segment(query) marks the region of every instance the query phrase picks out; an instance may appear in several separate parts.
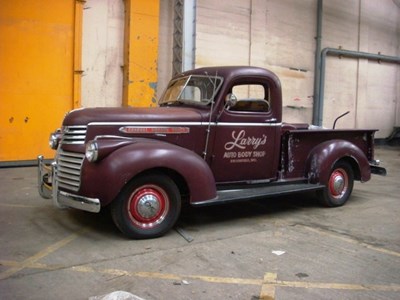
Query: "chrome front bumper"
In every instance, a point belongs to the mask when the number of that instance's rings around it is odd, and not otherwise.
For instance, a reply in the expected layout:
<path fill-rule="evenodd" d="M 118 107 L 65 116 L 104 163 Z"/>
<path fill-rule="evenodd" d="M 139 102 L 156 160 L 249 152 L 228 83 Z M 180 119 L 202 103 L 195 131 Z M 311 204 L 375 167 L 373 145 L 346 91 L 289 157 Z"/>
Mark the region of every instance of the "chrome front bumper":
<path fill-rule="evenodd" d="M 53 204 L 59 208 L 63 208 L 70 207 L 86 211 L 98 213 L 101 209 L 100 200 L 96 198 L 85 197 L 69 193 L 69 192 L 60 191 L 58 188 L 57 175 L 57 165 L 55 161 L 49 165 L 45 164 L 43 156 L 38 156 L 38 188 L 40 196 L 47 199 L 53 199 Z"/>

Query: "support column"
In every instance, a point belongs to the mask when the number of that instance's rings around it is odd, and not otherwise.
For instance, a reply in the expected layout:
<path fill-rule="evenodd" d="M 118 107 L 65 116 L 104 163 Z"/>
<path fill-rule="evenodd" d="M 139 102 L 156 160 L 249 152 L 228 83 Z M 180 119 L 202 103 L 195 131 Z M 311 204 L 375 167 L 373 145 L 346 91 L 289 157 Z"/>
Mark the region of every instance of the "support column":
<path fill-rule="evenodd" d="M 183 29 L 184 15 L 184 0 L 174 0 L 174 22 L 173 45 L 173 75 L 177 75 L 183 71 L 183 64 L 182 60 L 183 56 L 183 33 L 184 27 Z"/>
<path fill-rule="evenodd" d="M 125 0 L 125 24 L 124 47 L 124 69 L 123 92 L 123 106 L 147 107 L 156 105 L 157 71 L 158 49 L 159 19 L 159 0 L 149 0 L 145 1 Z"/>
<path fill-rule="evenodd" d="M 76 0 L 75 4 L 74 13 L 74 39 L 73 62 L 74 73 L 73 76 L 73 108 L 75 109 L 81 107 L 81 79 L 83 71 L 82 68 L 82 34 L 83 12 L 83 6 L 85 2 L 84 0 Z"/>

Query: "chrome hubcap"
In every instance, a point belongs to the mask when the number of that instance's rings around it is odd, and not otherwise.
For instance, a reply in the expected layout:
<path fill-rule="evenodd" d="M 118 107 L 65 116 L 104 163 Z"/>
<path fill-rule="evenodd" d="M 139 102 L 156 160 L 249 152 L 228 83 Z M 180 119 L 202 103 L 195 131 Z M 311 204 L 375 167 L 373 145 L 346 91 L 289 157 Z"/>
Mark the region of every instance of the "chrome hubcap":
<path fill-rule="evenodd" d="M 169 200 L 168 196 L 164 190 L 158 186 L 154 185 L 144 185 L 133 192 L 127 204 L 128 214 L 131 221 L 134 225 L 143 229 L 149 229 L 154 227 L 163 222 L 169 211 Z"/>
<path fill-rule="evenodd" d="M 137 211 L 139 215 L 143 218 L 148 219 L 152 218 L 158 214 L 160 208 L 160 204 L 156 196 L 151 194 L 147 194 L 140 198 L 137 204 Z"/>
<path fill-rule="evenodd" d="M 329 183 L 329 187 L 331 195 L 335 198 L 340 198 L 346 193 L 348 184 L 348 179 L 346 171 L 342 169 L 336 169 L 331 175 Z"/>
<path fill-rule="evenodd" d="M 341 194 L 342 190 L 343 192 L 344 185 L 344 181 L 343 177 L 340 176 L 336 176 L 333 181 L 333 187 L 335 194 Z"/>

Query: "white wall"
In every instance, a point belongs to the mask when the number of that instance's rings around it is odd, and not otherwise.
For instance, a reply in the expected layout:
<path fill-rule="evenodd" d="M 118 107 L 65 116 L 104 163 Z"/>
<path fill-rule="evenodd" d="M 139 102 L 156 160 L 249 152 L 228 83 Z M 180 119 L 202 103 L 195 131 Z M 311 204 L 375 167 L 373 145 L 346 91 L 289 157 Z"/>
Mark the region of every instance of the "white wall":
<path fill-rule="evenodd" d="M 324 109 L 324 125 L 330 127 L 336 116 L 350 109 L 351 113 L 338 123 L 338 128 L 375 128 L 380 130 L 375 137 L 382 138 L 389 136 L 396 124 L 396 114 L 400 101 L 399 93 L 400 69 L 399 65 L 362 59 L 353 59 L 330 57 L 327 62 Z M 393 56 L 399 56 L 400 34 L 400 8 L 391 0 L 382 0 L 378 1 L 368 0 L 332 0 L 324 2 L 323 47 L 343 48 L 356 51 Z"/>
<path fill-rule="evenodd" d="M 82 78 L 82 106 L 87 107 L 121 106 L 122 100 L 123 73 L 121 66 L 123 65 L 124 11 L 124 2 L 121 0 L 87 0 L 84 5 L 83 18 L 83 34 L 82 67 L 84 72 Z"/>
<path fill-rule="evenodd" d="M 215 65 L 252 65 L 264 67 L 272 70 L 280 77 L 283 88 L 283 105 L 284 121 L 310 123 L 312 119 L 314 64 L 317 0 L 219 0 L 197 0 L 196 49 L 196 67 Z M 352 112 L 338 123 L 338 128 L 376 128 L 380 129 L 376 137 L 380 138 L 388 136 L 395 125 L 399 126 L 400 112 L 399 97 L 400 65 L 345 58 L 327 57 L 323 126 L 331 127 L 334 119 L 340 114 L 349 110 Z M 400 8 L 391 0 L 325 0 L 323 10 L 322 48 L 328 47 L 382 54 L 394 56 L 400 56 Z"/>
<path fill-rule="evenodd" d="M 196 66 L 223 65 L 250 65 L 264 67 L 274 71 L 280 77 L 283 88 L 284 107 L 283 111 L 285 120 L 295 122 L 310 122 L 312 117 L 314 60 L 316 17 L 316 0 L 277 0 L 273 1 L 253 0 L 240 0 L 232 1 L 224 0 L 216 2 L 211 0 L 198 0 L 197 21 Z"/>
<path fill-rule="evenodd" d="M 312 119 L 317 0 L 196 0 L 196 43 L 195 67 L 219 65 L 253 65 L 271 69 L 280 77 L 283 88 L 283 105 L 284 121 L 310 123 Z M 327 57 L 323 126 L 330 127 L 337 115 L 349 110 L 352 112 L 338 123 L 338 128 L 380 128 L 377 137 L 387 137 L 395 125 L 400 127 L 400 65 L 345 58 Z M 83 33 L 83 55 L 82 102 L 84 106 L 120 106 L 122 97 L 122 82 L 124 7 L 123 0 L 89 0 L 85 3 Z M 400 9 L 393 0 L 324 0 L 322 48 L 328 47 L 396 56 L 400 56 Z M 172 61 L 174 0 L 160 0 L 160 24 L 157 97 L 161 95 L 172 74 Z"/>

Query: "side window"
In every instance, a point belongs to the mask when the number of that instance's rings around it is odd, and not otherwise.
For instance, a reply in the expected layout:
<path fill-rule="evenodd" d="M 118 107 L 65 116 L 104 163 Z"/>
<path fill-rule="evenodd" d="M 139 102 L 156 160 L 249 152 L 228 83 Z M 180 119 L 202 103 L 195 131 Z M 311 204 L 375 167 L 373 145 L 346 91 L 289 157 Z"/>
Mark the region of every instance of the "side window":
<path fill-rule="evenodd" d="M 237 102 L 235 106 L 230 108 L 230 110 L 235 111 L 260 112 L 268 112 L 270 109 L 270 95 L 268 87 L 260 84 L 245 84 L 241 85 L 237 85 L 232 88 L 232 93 L 237 97 Z"/>

